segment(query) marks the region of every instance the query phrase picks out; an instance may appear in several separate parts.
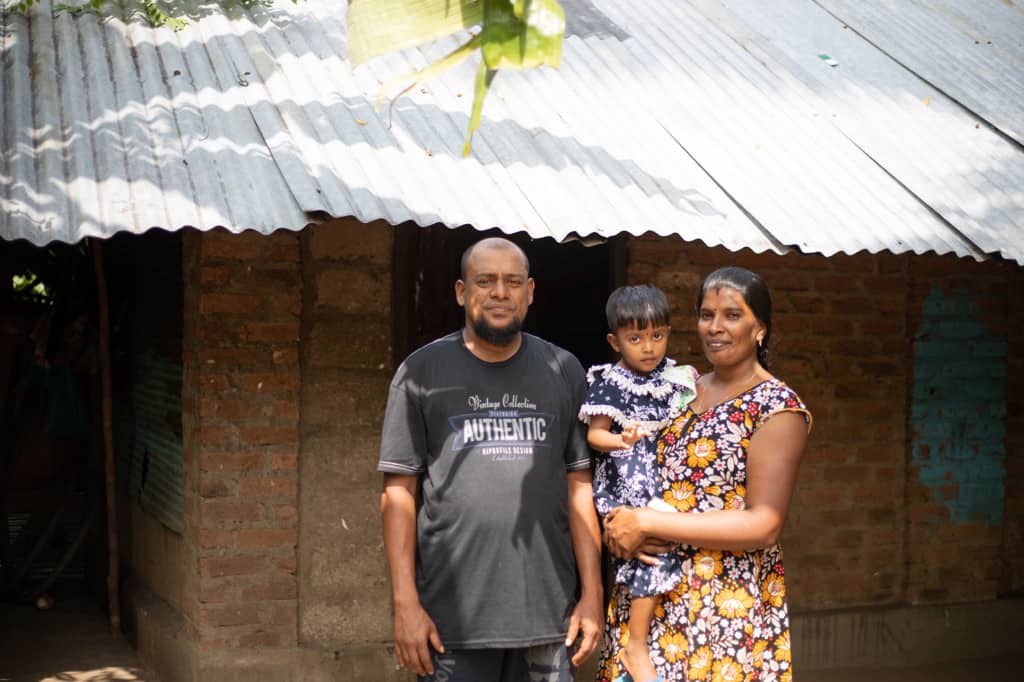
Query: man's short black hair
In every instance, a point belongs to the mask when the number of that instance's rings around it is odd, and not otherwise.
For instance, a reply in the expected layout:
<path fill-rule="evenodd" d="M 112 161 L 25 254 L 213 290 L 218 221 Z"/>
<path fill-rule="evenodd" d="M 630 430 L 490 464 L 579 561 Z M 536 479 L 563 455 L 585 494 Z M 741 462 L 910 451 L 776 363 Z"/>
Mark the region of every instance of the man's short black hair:
<path fill-rule="evenodd" d="M 668 326 L 670 322 L 670 311 L 668 302 L 663 292 L 658 288 L 648 285 L 632 285 L 620 287 L 613 291 L 607 301 L 605 310 L 609 331 L 613 333 L 624 327 L 635 327 L 641 330 L 650 326 Z"/>

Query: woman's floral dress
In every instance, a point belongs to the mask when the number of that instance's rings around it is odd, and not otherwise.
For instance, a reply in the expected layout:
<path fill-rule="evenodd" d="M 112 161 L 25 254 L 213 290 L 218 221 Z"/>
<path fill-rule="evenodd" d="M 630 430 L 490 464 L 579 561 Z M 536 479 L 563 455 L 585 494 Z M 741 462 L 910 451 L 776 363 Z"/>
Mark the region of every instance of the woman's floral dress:
<path fill-rule="evenodd" d="M 789 628 L 782 551 L 778 544 L 749 552 L 708 550 L 684 545 L 679 547 L 684 579 L 676 589 L 661 596 L 650 631 L 649 647 L 654 665 L 666 682 L 697 681 L 788 682 L 792 679 Z M 693 513 L 745 507 L 746 456 L 751 436 L 772 416 L 785 411 L 802 412 L 810 429 L 811 414 L 795 392 L 778 379 L 770 379 L 697 415 L 688 407 L 660 433 L 657 456 L 661 467 L 662 497 L 679 511 Z M 619 664 L 621 649 L 627 640 L 630 594 L 621 586 L 615 585 L 609 607 L 598 682 L 609 682 L 625 672 Z"/>

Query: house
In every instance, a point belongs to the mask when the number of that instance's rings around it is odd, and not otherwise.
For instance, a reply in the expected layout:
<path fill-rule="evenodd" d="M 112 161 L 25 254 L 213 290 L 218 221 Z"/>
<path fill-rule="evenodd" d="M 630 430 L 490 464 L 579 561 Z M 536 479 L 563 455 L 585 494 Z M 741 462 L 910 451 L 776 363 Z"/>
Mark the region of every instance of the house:
<path fill-rule="evenodd" d="M 528 249 L 538 284 L 527 325 L 592 362 L 604 360 L 601 306 L 612 286 L 649 281 L 664 289 L 674 305 L 671 355 L 703 367 L 690 310 L 698 282 L 712 268 L 735 262 L 764 274 L 775 295 L 774 371 L 797 389 L 816 415 L 785 539 L 797 666 L 807 669 L 932 662 L 1018 653 L 1024 571 L 1024 341 L 1024 176 L 1022 15 L 1012 3 L 933 2 L 878 5 L 834 0 L 783 3 L 572 0 L 562 69 L 498 76 L 470 159 L 460 158 L 472 65 L 419 88 L 379 113 L 372 107 L 380 79 L 425 63 L 451 45 L 409 51 L 353 70 L 345 59 L 344 6 L 314 0 L 216 12 L 198 9 L 179 33 L 122 19 L 60 13 L 44 2 L 26 17 L 4 13 L 0 261 L 15 274 L 19 249 L 102 238 L 115 320 L 124 320 L 115 413 L 118 431 L 124 620 L 147 664 L 168 680 L 404 679 L 392 662 L 388 587 L 378 520 L 377 446 L 388 380 L 404 353 L 460 324 L 451 289 L 462 248 L 490 229 L 510 234 Z"/>

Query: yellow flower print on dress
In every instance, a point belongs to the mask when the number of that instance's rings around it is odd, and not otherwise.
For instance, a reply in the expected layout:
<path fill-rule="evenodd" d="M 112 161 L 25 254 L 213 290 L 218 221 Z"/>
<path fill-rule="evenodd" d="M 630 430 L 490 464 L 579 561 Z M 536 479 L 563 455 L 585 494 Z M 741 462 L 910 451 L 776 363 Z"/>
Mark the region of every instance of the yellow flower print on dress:
<path fill-rule="evenodd" d="M 745 498 L 746 494 L 745 487 L 741 484 L 737 484 L 736 489 L 726 492 L 724 499 L 724 508 L 728 510 L 741 510 L 745 509 Z"/>
<path fill-rule="evenodd" d="M 718 607 L 719 614 L 728 618 L 737 618 L 744 617 L 753 605 L 753 599 L 743 588 L 739 587 L 734 590 L 726 588 L 717 594 L 715 598 L 715 603 Z"/>
<path fill-rule="evenodd" d="M 740 682 L 745 679 L 742 667 L 738 662 L 727 656 L 725 656 L 713 664 L 712 677 L 712 682 Z"/>
<path fill-rule="evenodd" d="M 699 648 L 690 655 L 688 662 L 687 679 L 692 680 L 701 680 L 705 679 L 711 667 L 712 661 L 712 655 L 709 647 L 704 646 Z"/>
<path fill-rule="evenodd" d="M 791 660 L 791 652 L 790 633 L 788 629 L 776 639 L 774 643 L 776 648 L 774 655 L 776 660 L 790 662 Z"/>
<path fill-rule="evenodd" d="M 696 503 L 694 495 L 695 486 L 687 481 L 675 481 L 671 485 L 669 490 L 664 493 L 663 499 L 679 511 L 687 511 L 693 508 Z"/>
<path fill-rule="evenodd" d="M 617 660 L 613 657 L 609 657 L 605 660 L 600 672 L 601 679 L 612 680 L 618 677 L 619 673 Z"/>
<path fill-rule="evenodd" d="M 687 445 L 687 465 L 693 468 L 704 468 L 717 457 L 717 448 L 714 440 L 707 438 L 701 438 Z"/>
<path fill-rule="evenodd" d="M 762 581 L 761 585 L 762 601 L 770 604 L 774 607 L 781 607 L 785 600 L 786 591 L 784 582 L 781 576 L 774 574 L 769 574 L 766 579 Z"/>
<path fill-rule="evenodd" d="M 670 663 L 674 663 L 685 658 L 688 647 L 688 643 L 686 637 L 681 633 L 677 631 L 670 631 L 661 636 L 658 641 L 659 646 L 666 660 Z"/>
<path fill-rule="evenodd" d="M 763 662 L 764 653 L 767 649 L 768 643 L 765 639 L 759 639 L 754 644 L 751 655 L 752 663 L 755 669 L 759 669 Z"/>
<path fill-rule="evenodd" d="M 701 609 L 703 605 L 703 601 L 701 593 L 695 589 L 689 592 L 690 600 L 690 609 L 691 613 L 698 613 Z"/>
<path fill-rule="evenodd" d="M 722 562 L 722 555 L 721 551 L 713 550 L 700 550 L 693 558 L 694 571 L 697 575 L 706 580 L 721 574 L 723 569 Z"/>

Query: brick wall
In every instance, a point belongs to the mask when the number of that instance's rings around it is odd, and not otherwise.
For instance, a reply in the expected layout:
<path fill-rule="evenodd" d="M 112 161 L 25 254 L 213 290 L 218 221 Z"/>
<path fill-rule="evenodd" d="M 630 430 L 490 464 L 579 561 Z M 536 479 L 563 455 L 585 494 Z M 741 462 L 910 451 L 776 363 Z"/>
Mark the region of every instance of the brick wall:
<path fill-rule="evenodd" d="M 304 269 L 305 293 L 302 338 L 302 400 L 300 586 L 300 638 L 311 660 L 306 663 L 310 675 L 317 671 L 328 679 L 354 679 L 355 670 L 373 670 L 366 679 L 380 679 L 395 665 L 381 644 L 391 637 L 390 596 L 383 553 L 379 515 L 380 476 L 376 471 L 380 432 L 389 381 L 394 371 L 391 358 L 392 228 L 384 223 L 363 224 L 351 218 L 313 227 L 304 232 Z"/>
<path fill-rule="evenodd" d="M 190 566 L 184 611 L 208 679 L 231 680 L 261 664 L 261 679 L 287 679 L 301 669 L 303 679 L 401 679 L 390 657 L 390 600 L 378 512 L 380 476 L 375 472 L 380 425 L 391 374 L 393 229 L 345 220 L 273 236 L 187 233 L 185 240 L 186 322 L 185 336 L 186 554 Z M 813 410 L 816 420 L 785 535 L 791 605 L 796 612 L 890 604 L 987 599 L 1024 588 L 1024 492 L 1024 411 L 1023 300 L 1024 276 L 1020 268 L 933 257 L 878 255 L 832 256 L 738 254 L 663 238 L 637 238 L 628 242 L 628 281 L 657 283 L 673 303 L 672 356 L 707 370 L 696 335 L 693 303 L 699 279 L 715 268 L 732 262 L 759 271 L 771 285 L 776 309 L 771 353 L 772 369 L 797 390 Z M 953 524 L 941 511 L 955 491 L 947 485 L 922 484 L 921 461 L 913 458 L 921 436 L 912 419 L 918 339 L 929 294 L 963 291 L 984 330 L 1007 342 L 1006 489 L 1002 523 Z"/>
<path fill-rule="evenodd" d="M 299 339 L 302 298 L 299 235 L 282 231 L 268 237 L 251 232 L 235 235 L 220 231 L 184 234 L 185 319 L 183 417 L 185 457 L 186 556 L 190 567 L 184 616 L 198 649 L 200 679 L 230 679 L 259 658 L 254 652 L 293 649 L 297 642 L 298 594 L 297 583 L 299 408 Z"/>
<path fill-rule="evenodd" d="M 629 243 L 629 282 L 652 281 L 665 290 L 674 306 L 672 352 L 679 360 L 707 368 L 696 335 L 692 309 L 699 280 L 716 267 L 734 263 L 761 273 L 772 288 L 775 311 L 771 358 L 773 371 L 799 391 L 816 416 L 785 535 L 791 604 L 795 611 L 901 603 L 945 603 L 993 598 L 1002 593 L 1019 592 L 1024 584 L 1024 552 L 1021 548 L 1024 497 L 1019 492 L 1024 470 L 1021 391 L 1023 387 L 1021 324 L 1021 270 L 1010 265 L 931 256 L 855 255 L 815 256 L 736 253 L 657 238 L 642 238 Z M 951 472 L 921 461 L 925 434 L 912 423 L 916 385 L 919 407 L 951 460 L 965 456 L 966 477 L 958 483 Z M 968 424 L 969 434 L 949 432 L 941 411 L 957 407 L 985 412 Z M 984 393 L 999 394 L 1001 372 L 1006 374 L 1007 415 L 1004 425 L 999 404 L 986 409 Z M 922 322 L 927 298 L 934 291 L 950 293 L 938 303 L 929 327 Z M 987 485 L 993 499 L 1006 491 L 1005 510 L 985 509 L 980 493 Z M 1005 426 L 1005 481 L 997 451 L 1002 445 Z M 950 517 L 949 507 L 974 518 L 958 521 Z M 975 311 L 978 326 L 968 328 L 970 311 Z M 983 467 L 977 463 L 987 452 L 993 454 Z M 961 446 L 968 440 L 976 455 Z M 950 481 L 935 480 L 937 470 Z"/>

